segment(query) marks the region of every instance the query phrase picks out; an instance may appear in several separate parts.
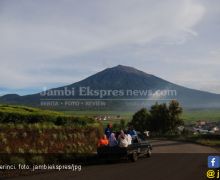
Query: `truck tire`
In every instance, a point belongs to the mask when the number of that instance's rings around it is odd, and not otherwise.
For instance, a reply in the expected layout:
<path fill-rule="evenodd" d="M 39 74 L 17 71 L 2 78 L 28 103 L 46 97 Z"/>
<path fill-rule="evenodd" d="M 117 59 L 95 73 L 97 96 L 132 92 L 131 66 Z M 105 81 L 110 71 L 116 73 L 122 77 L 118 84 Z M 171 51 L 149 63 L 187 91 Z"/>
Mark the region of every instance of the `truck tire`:
<path fill-rule="evenodd" d="M 132 153 L 130 158 L 132 162 L 136 162 L 138 160 L 138 156 L 136 152 Z"/>
<path fill-rule="evenodd" d="M 147 153 L 147 156 L 148 158 L 151 157 L 152 152 L 151 152 L 150 148 Z"/>

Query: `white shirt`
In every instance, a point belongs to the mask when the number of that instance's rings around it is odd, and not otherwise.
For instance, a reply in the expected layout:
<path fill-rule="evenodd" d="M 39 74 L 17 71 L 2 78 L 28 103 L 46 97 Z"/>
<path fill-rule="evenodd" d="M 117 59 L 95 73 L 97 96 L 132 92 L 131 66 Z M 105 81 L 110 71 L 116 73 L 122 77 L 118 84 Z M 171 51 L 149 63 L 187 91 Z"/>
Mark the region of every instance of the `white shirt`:
<path fill-rule="evenodd" d="M 132 144 L 132 138 L 130 134 L 127 134 L 126 136 L 128 144 L 128 145 Z"/>
<path fill-rule="evenodd" d="M 124 139 L 120 137 L 119 142 L 119 146 L 122 147 L 127 147 L 128 146 L 128 142 L 126 134 Z"/>

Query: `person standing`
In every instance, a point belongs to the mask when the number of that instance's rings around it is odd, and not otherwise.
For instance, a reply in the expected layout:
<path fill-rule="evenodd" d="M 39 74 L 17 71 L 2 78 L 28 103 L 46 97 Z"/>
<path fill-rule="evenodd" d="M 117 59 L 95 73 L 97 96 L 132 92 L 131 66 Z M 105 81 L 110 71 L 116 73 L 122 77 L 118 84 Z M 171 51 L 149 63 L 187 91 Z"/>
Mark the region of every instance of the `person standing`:
<path fill-rule="evenodd" d="M 109 139 L 112 132 L 112 125 L 110 124 L 109 123 L 105 129 L 105 134 L 108 139 Z"/>

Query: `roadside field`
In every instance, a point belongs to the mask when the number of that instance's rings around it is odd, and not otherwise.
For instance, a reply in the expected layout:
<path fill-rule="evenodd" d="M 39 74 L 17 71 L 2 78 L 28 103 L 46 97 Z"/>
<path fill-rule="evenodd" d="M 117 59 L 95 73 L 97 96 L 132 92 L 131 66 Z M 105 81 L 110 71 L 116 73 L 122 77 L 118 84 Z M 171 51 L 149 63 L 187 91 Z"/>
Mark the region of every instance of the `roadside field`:
<path fill-rule="evenodd" d="M 183 118 L 185 122 L 194 122 L 198 120 L 202 120 L 211 121 L 209 122 L 214 121 L 220 121 L 220 109 L 203 109 L 199 110 L 185 110 L 182 116 L 182 118 Z"/>
<path fill-rule="evenodd" d="M 186 123 L 192 123 L 198 120 L 215 121 L 220 121 L 220 109 L 201 109 L 197 110 L 184 110 L 182 116 L 182 117 Z M 133 115 L 136 112 L 129 111 L 131 112 L 125 111 L 100 111 L 96 110 L 98 111 L 63 111 L 64 114 L 76 116 L 86 116 L 90 117 L 99 116 L 106 116 L 104 115 L 110 116 L 108 115 L 113 116 L 120 115 L 121 119 L 124 119 L 125 121 L 129 121 L 131 120 Z M 105 125 L 106 123 L 107 122 L 112 122 L 116 123 L 120 121 L 121 120 L 116 119 L 112 119 L 111 120 L 103 121 Z"/>

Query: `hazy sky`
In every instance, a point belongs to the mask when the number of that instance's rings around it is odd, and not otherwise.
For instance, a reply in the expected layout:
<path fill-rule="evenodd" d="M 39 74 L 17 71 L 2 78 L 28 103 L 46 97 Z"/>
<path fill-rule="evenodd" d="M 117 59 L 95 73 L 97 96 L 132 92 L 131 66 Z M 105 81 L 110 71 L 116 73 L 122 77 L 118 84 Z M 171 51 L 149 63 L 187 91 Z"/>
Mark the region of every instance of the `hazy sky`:
<path fill-rule="evenodd" d="M 73 83 L 104 69 L 110 67 L 120 64 L 134 67 L 172 82 L 192 88 L 218 93 L 220 92 L 220 0 L 214 0 L 102 0 L 0 0 L 0 94 L 11 93 L 16 93 L 25 94 L 39 91 L 44 87 L 55 87 Z"/>

